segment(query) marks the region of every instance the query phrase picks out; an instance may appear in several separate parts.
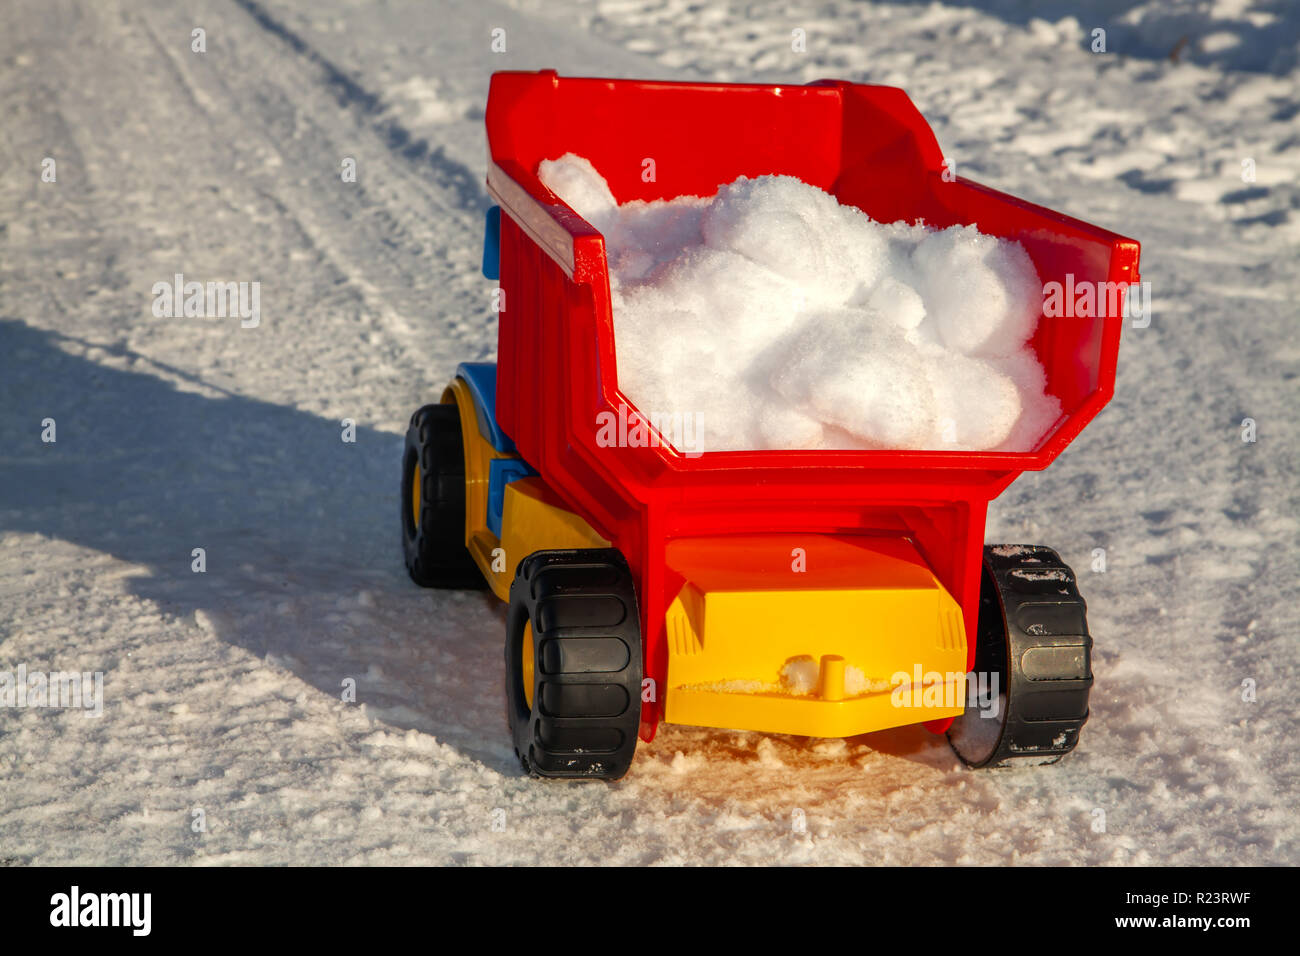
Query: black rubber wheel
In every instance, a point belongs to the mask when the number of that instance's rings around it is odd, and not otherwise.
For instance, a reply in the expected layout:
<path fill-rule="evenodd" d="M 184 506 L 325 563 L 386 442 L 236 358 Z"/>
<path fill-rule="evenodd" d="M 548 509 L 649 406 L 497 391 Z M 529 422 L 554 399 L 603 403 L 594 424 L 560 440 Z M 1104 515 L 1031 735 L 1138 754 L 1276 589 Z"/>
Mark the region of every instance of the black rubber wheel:
<path fill-rule="evenodd" d="M 1088 718 L 1088 699 L 1093 680 L 1090 665 L 1091 640 L 1086 623 L 1086 604 L 1077 589 L 1074 574 L 1054 550 L 1040 546 L 1002 545 L 985 547 L 974 674 L 996 676 L 1000 697 L 996 715 L 985 716 L 983 707 L 969 707 L 951 726 L 947 737 L 958 757 L 970 767 L 990 767 L 1020 763 L 1053 764 L 1076 746 L 1082 726 Z"/>
<path fill-rule="evenodd" d="M 463 443 L 458 407 L 454 404 L 426 405 L 412 415 L 406 436 L 402 470 L 401 516 L 404 558 L 410 577 L 422 587 L 481 589 L 486 583 L 465 546 L 465 484 Z"/>
<path fill-rule="evenodd" d="M 510 592 L 505 649 L 505 681 L 508 719 L 516 752 L 525 770 L 535 776 L 616 779 L 626 774 L 635 753 L 641 710 L 642 651 L 639 613 L 631 571 L 616 548 L 535 552 L 519 564 Z"/>

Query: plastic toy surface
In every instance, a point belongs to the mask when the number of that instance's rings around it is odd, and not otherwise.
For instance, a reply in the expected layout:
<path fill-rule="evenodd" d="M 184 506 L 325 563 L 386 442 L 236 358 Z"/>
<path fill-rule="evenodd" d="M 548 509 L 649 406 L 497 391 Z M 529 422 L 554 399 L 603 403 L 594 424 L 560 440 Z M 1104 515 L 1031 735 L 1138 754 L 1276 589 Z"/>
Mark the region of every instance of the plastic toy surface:
<path fill-rule="evenodd" d="M 1111 398 L 1122 317 L 1040 319 L 1031 343 L 1064 414 L 1031 451 L 737 451 L 684 456 L 664 442 L 600 441 L 602 422 L 644 423 L 619 389 L 604 238 L 537 179 L 537 163 L 572 151 L 593 161 L 620 202 L 710 194 L 741 175 L 792 174 L 881 220 L 970 225 L 1023 244 L 1043 281 L 1138 282 L 1138 243 L 960 178 L 945 180 L 941 152 L 927 124 L 902 90 L 826 80 L 806 86 L 676 83 L 564 78 L 547 72 L 495 74 L 487 105 L 489 217 L 483 269 L 503 290 L 497 364 L 463 364 L 440 400 L 413 415 L 403 466 L 403 542 L 412 578 L 428 586 L 488 586 L 508 605 L 505 690 L 515 747 L 525 767 L 538 775 L 613 778 L 626 772 L 639 737 L 649 741 L 660 721 L 837 738 L 915 723 L 948 734 L 959 756 L 975 767 L 1021 758 L 1051 763 L 1074 747 L 1087 713 L 1091 640 L 1073 575 L 1052 550 L 1028 546 L 984 547 L 986 506 L 1022 472 L 1046 467 Z M 658 176 L 648 183 L 640 175 L 642 157 L 655 156 Z"/>

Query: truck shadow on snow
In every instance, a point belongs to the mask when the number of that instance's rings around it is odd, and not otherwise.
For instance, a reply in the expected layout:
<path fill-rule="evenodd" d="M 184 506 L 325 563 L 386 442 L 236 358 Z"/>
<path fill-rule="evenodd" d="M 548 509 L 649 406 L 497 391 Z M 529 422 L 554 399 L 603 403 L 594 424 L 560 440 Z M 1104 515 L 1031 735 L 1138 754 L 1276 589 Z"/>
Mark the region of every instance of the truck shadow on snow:
<path fill-rule="evenodd" d="M 402 566 L 397 517 L 401 436 L 357 426 L 355 443 L 344 443 L 340 421 L 220 391 L 124 350 L 101 349 L 10 319 L 0 319 L 0 532 L 34 533 L 114 556 L 139 568 L 127 585 L 133 594 L 155 603 L 171 627 L 201 629 L 305 680 L 342 708 L 343 681 L 355 679 L 358 703 L 386 726 L 422 731 L 505 774 L 519 773 L 502 712 L 501 612 L 486 593 L 424 592 L 409 581 Z M 106 706 L 112 708 L 112 662 L 59 661 L 59 667 L 106 670 Z M 206 572 L 192 570 L 194 548 L 205 549 Z M 56 442 L 42 442 L 43 420 L 54 419 Z M 94 580 L 71 582 L 75 594 Z"/>
<path fill-rule="evenodd" d="M 398 536 L 400 436 L 358 425 L 355 443 L 344 443 L 340 421 L 218 390 L 181 371 L 124 350 L 102 348 L 0 317 L 0 538 L 11 532 L 34 533 L 115 557 L 139 569 L 126 580 L 130 593 L 155 605 L 171 628 L 186 629 L 201 641 L 200 629 L 300 678 L 341 709 L 344 680 L 355 680 L 357 703 L 388 729 L 420 731 L 505 775 L 522 774 L 508 739 L 502 691 L 504 609 L 486 592 L 427 591 L 416 587 L 405 574 Z M 913 761 L 947 766 L 953 759 L 944 741 L 901 728 L 850 741 Z M 50 667 L 105 671 L 106 707 L 113 707 L 113 662 L 58 659 Z M 790 760 L 812 745 L 802 738 L 784 738 Z M 91 578 L 71 582 L 73 600 L 97 583 Z M 41 441 L 45 419 L 54 419 L 56 442 Z M 206 571 L 195 573 L 193 549 L 204 548 Z M 214 657 L 213 668 L 227 667 L 234 682 L 243 669 Z M 759 734 L 734 756 L 748 763 Z M 8 628 L 0 621 L 0 652 Z M 665 727 L 670 752 L 677 738 Z"/>

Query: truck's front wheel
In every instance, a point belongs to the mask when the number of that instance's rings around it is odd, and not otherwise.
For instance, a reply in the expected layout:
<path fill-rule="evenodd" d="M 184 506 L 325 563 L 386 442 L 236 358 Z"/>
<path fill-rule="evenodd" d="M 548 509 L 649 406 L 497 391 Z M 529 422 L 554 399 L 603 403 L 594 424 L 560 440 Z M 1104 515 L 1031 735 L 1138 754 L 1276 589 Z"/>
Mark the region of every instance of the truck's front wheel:
<path fill-rule="evenodd" d="M 412 416 L 406 436 L 402 475 L 401 516 L 405 563 L 411 578 L 420 586 L 443 588 L 480 588 L 484 586 L 483 578 L 465 546 L 465 477 L 462 435 L 458 407 L 454 404 L 425 405 Z"/>

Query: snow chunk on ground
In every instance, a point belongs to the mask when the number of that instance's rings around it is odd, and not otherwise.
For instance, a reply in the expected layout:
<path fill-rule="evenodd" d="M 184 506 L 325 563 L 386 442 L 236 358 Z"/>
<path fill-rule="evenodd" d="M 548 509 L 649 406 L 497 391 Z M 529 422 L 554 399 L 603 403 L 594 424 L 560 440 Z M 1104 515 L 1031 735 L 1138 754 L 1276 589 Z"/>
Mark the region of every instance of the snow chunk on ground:
<path fill-rule="evenodd" d="M 1029 450 L 1060 417 L 1059 401 L 1045 392 L 1046 377 L 1028 342 L 1041 309 L 1041 283 L 1023 246 L 964 227 L 943 229 L 879 223 L 821 190 L 788 176 L 740 177 L 709 199 L 692 196 L 619 205 L 602 176 L 588 160 L 571 153 L 539 164 L 539 179 L 606 236 L 620 388 L 647 415 L 690 415 L 698 424 L 695 451 L 792 448 L 932 448 L 958 450 Z"/>

